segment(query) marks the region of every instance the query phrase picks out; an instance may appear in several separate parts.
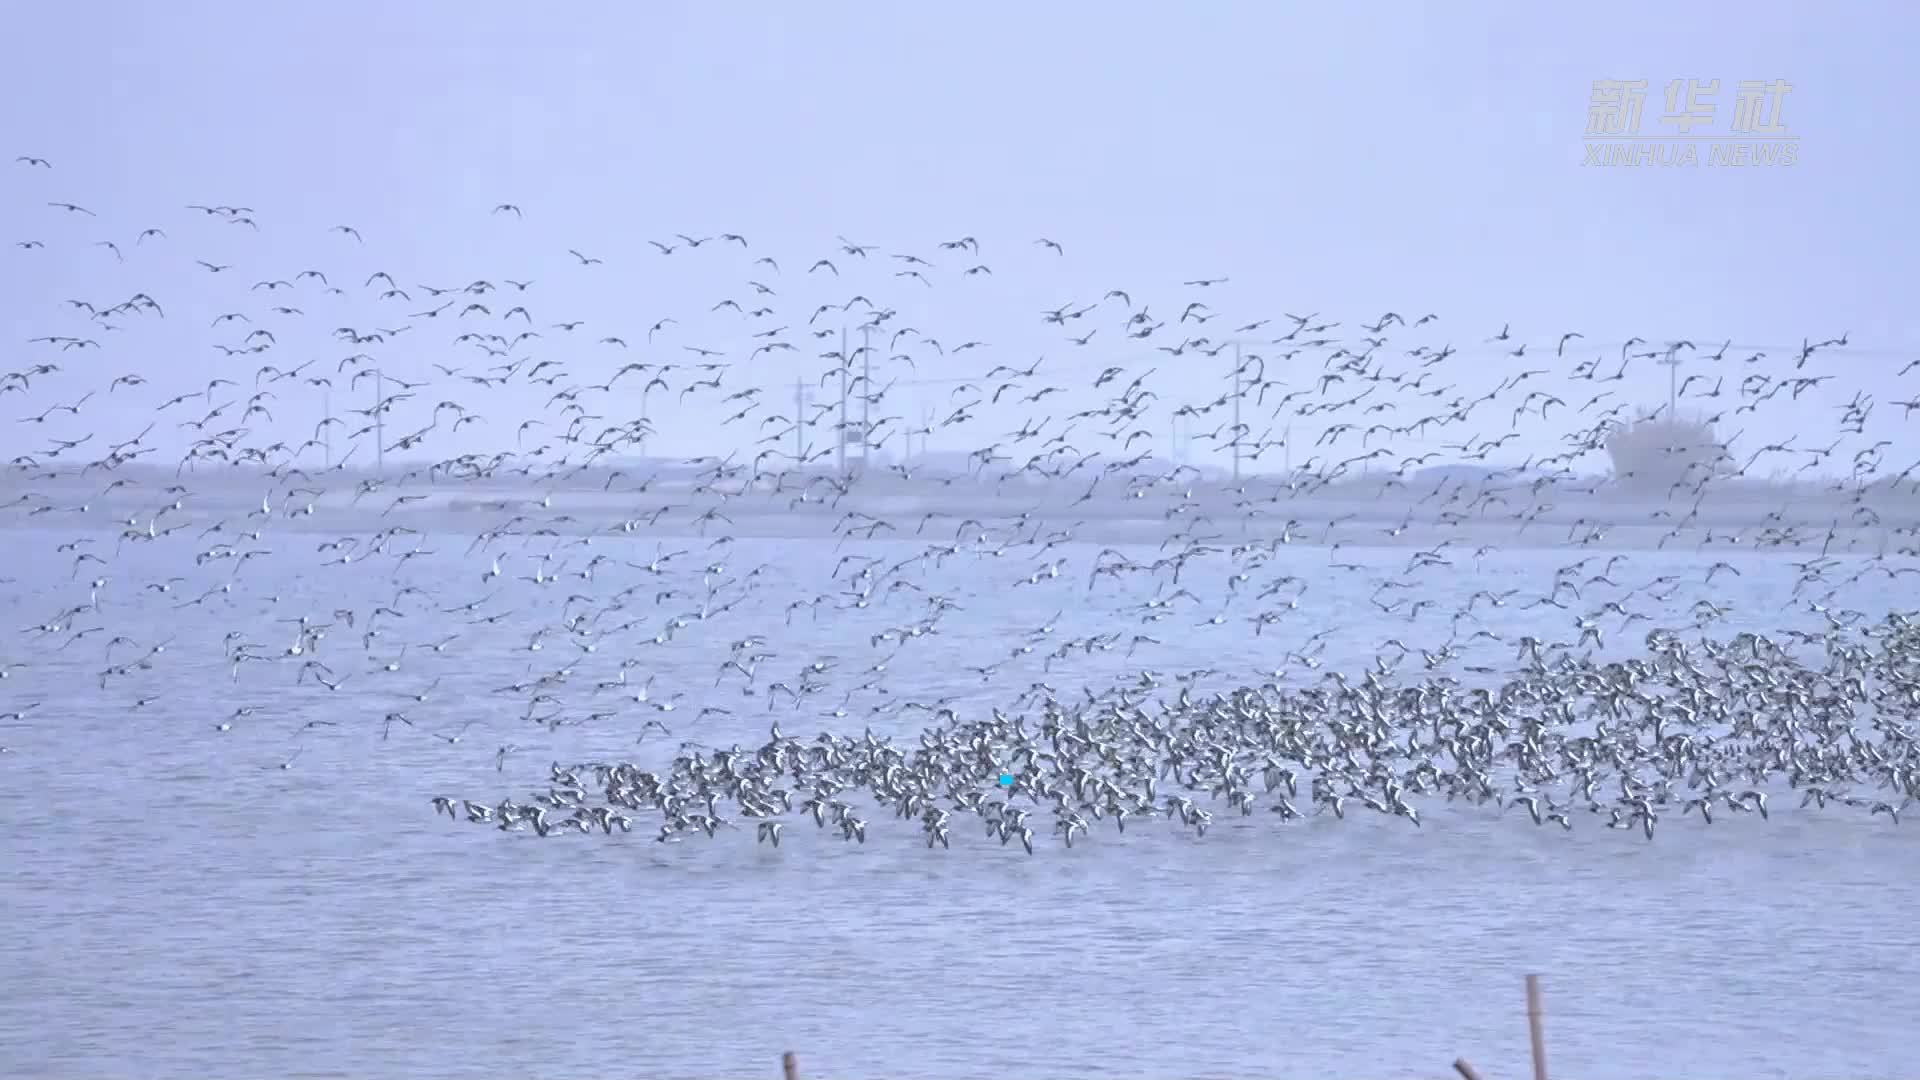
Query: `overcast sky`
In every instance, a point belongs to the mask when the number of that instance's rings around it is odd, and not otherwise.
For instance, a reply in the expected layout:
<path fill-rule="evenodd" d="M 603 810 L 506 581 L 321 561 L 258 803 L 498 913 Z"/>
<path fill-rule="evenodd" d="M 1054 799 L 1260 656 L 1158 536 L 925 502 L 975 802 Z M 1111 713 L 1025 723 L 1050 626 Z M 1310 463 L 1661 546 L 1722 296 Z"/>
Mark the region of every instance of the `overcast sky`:
<path fill-rule="evenodd" d="M 1919 398 L 1910 135 L 1915 9 L 1903 4 L 19 4 L 0 90 L 0 371 L 58 362 L 62 371 L 0 401 L 7 455 L 42 451 L 54 428 L 124 438 L 165 398 L 232 377 L 248 398 L 255 370 L 310 361 L 364 408 L 367 382 L 349 392 L 337 362 L 357 350 L 400 378 L 440 380 L 409 403 L 409 424 L 449 397 L 486 416 L 429 455 L 512 446 L 518 421 L 540 414 L 564 429 L 547 395 L 606 378 L 621 362 L 698 360 L 682 346 L 713 349 L 731 364 L 725 390 L 769 386 L 768 409 L 792 412 L 793 382 L 837 394 L 818 353 L 839 346 L 804 334 L 815 307 L 862 293 L 949 351 L 907 347 L 882 352 L 874 382 L 902 380 L 881 407 L 913 424 L 950 411 L 996 363 L 1032 364 L 1069 391 L 941 432 L 934 448 L 969 449 L 1012 431 L 1030 415 L 1099 404 L 1088 384 L 1108 364 L 1153 375 L 1164 398 L 1201 402 L 1227 388 L 1228 362 L 1154 350 L 1284 313 L 1318 313 L 1355 350 L 1362 325 L 1387 311 L 1441 316 L 1383 350 L 1452 344 L 1451 382 L 1486 388 L 1585 333 L 1555 372 L 1629 338 L 1737 344 L 1713 375 L 1784 374 L 1801 339 L 1850 336 L 1811 363 L 1834 378 L 1793 406 L 1783 396 L 1723 427 L 1799 428 L 1824 446 L 1845 402 L 1861 389 L 1878 397 L 1868 440 L 1920 453 L 1894 401 Z M 1582 163 L 1593 82 L 1647 79 L 1641 134 L 1666 135 L 1664 88 L 1674 78 L 1719 79 L 1715 118 L 1698 131 L 1726 134 L 1740 80 L 1779 81 L 1793 166 L 1597 167 Z M 678 399 L 686 374 L 649 397 L 659 451 L 696 454 L 742 446 L 761 414 L 725 430 L 721 393 Z M 439 378 L 434 362 L 474 372 L 499 361 L 451 339 L 463 329 L 544 335 L 514 353 L 561 361 L 558 385 L 479 390 Z M 1123 288 L 1169 325 L 1145 342 L 1125 339 L 1125 311 L 1113 301 L 1065 328 L 1040 315 Z M 300 442 L 323 411 L 317 389 L 274 383 L 277 437 Z M 529 278 L 446 313 L 420 287 Z M 106 321 L 65 303 L 104 307 L 144 291 L 167 310 Z M 1667 381 L 1650 363 L 1612 388 L 1657 405 Z M 197 415 L 178 405 L 154 437 L 176 458 Z M 344 291 L 252 289 L 316 268 Z M 751 356 L 754 332 L 786 325 L 796 352 Z M 411 326 L 401 337 L 356 350 L 328 334 Z M 82 416 L 11 422 L 94 390 Z M 224 356 L 251 328 L 275 333 L 267 354 Z M 1538 421 L 1515 450 L 1551 447 L 1566 423 Z M 663 256 L 647 240 L 741 234 Z M 368 275 L 387 271 L 408 296 L 379 300 Z M 186 205 L 244 206 L 258 229 Z M 930 287 L 882 255 L 923 256 Z M 35 336 L 80 336 L 102 347 L 61 350 Z M 1203 298 L 1217 321 L 1175 323 Z M 876 246 L 863 264 L 835 238 Z M 979 257 L 936 246 L 975 237 Z"/>

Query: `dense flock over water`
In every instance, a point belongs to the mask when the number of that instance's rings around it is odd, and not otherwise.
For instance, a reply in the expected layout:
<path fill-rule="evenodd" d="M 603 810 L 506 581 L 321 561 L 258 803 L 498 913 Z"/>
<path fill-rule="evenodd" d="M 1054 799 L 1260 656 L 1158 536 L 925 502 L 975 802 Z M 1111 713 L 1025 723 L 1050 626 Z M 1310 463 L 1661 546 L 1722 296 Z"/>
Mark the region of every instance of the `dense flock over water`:
<path fill-rule="evenodd" d="M 900 316 L 897 291 L 962 290 L 1001 260 L 1072 262 L 1052 237 L 986 246 L 971 235 L 905 248 L 840 239 L 799 259 L 731 233 L 670 235 L 643 252 L 565 252 L 537 275 L 419 284 L 380 270 L 379 243 L 342 224 L 300 260 L 270 255 L 271 217 L 240 205 L 147 210 L 151 223 L 62 201 L 52 162 L 20 158 L 47 199 L 19 253 L 90 243 L 116 271 L 149 266 L 153 290 L 69 297 L 2 383 L 18 415 L 6 513 L 35 540 L 35 572 L 7 584 L 25 620 L 6 660 L 12 724 L 40 723 L 91 700 L 150 710 L 191 626 L 219 626 L 227 683 L 198 706 L 223 733 L 278 712 L 289 770 L 318 727 L 379 752 L 394 739 L 491 743 L 500 773 L 539 776 L 532 795 L 421 792 L 447 818 L 536 833 L 709 838 L 740 824 L 774 847 L 799 823 L 863 843 L 870 814 L 914 820 L 931 848 L 977 832 L 1026 850 L 1159 818 L 1203 835 L 1217 813 L 1301 817 L 1376 812 L 1417 827 L 1432 798 L 1524 808 L 1533 824 L 1629 827 L 1652 839 L 1662 817 L 1768 814 L 1768 793 L 1893 825 L 1914 794 L 1912 636 L 1900 613 L 1833 608 L 1840 554 L 1875 548 L 1849 580 L 1911 577 L 1913 469 L 1889 476 L 1871 397 L 1855 393 L 1826 448 L 1767 444 L 1748 463 L 1770 454 L 1852 465 L 1808 502 L 1847 503 L 1823 531 L 1739 476 L 1732 450 L 1643 465 L 1657 480 L 1596 471 L 1634 416 L 1622 384 L 1631 366 L 1693 361 L 1673 399 L 1703 395 L 1726 413 L 1755 413 L 1833 382 L 1847 334 L 1805 342 L 1789 357 L 1634 338 L 1599 351 L 1578 332 L 1471 331 L 1473 351 L 1503 357 L 1493 386 L 1474 385 L 1440 314 L 1348 316 L 1241 309 L 1223 278 L 1166 282 L 1162 301 L 1118 287 L 1030 314 L 1053 342 L 1023 355 Z M 1821 615 L 1818 631 L 1716 633 L 1715 579 L 1741 575 L 1732 560 L 1647 579 L 1604 541 L 1612 525 L 1665 525 L 1654 548 L 1798 550 L 1794 603 Z M 707 311 L 608 326 L 568 310 L 565 279 L 689 264 L 733 280 Z M 1481 571 L 1527 528 L 1560 534 L 1548 495 L 1586 505 L 1557 546 L 1568 554 L 1546 583 L 1476 590 L 1461 604 L 1416 595 L 1424 578 Z M 966 604 L 928 576 L 965 563 L 1059 606 L 1053 618 L 990 643 L 946 630 Z M 1317 655 L 1338 632 L 1315 603 L 1335 575 L 1370 576 L 1367 603 L 1403 626 L 1352 667 L 1322 668 Z M 625 757 L 540 764 L 537 735 L 585 725 L 681 748 L 650 768 Z M 527 672 L 491 686 L 448 686 L 433 663 L 468 648 L 468 624 L 520 641 Z M 894 676 L 900 654 L 930 648 L 971 665 L 999 700 L 963 707 Z M 771 639 L 747 606 L 817 625 L 882 618 L 854 656 Z M 741 518 L 764 531 L 827 527 L 834 553 L 744 565 L 735 548 Z M 1168 672 L 1155 658 L 1167 637 L 1258 643 L 1259 665 Z M 1229 451 L 1236 477 L 1166 459 L 1157 432 L 1168 418 Z M 142 366 L 142 342 L 212 309 L 192 368 Z M 714 453 L 679 459 L 640 454 L 662 415 L 698 420 Z M 1427 471 L 1433 461 L 1476 461 L 1558 424 L 1557 451 L 1474 471 Z M 254 585 L 282 560 L 350 604 L 266 596 Z M 299 690 L 350 686 L 382 700 L 293 709 L 268 704 Z M 660 678 L 660 654 L 703 650 L 713 678 Z M 1731 528 L 1694 525 L 1718 487 L 1750 512 Z M 1553 632 L 1514 634 L 1504 612 L 1544 607 L 1560 615 Z M 967 375 L 920 387 L 918 424 L 896 386 L 922 369 Z M 763 724 L 753 743 L 707 738 L 718 714 Z M 1398 574 L 1355 563 L 1350 551 L 1405 550 Z M 488 212 L 492 229 L 539 229 L 515 203 Z M 467 572 L 427 584 L 413 566 L 458 556 Z M 1080 660 L 1126 658 L 1104 681 L 1074 678 Z M 525 733 L 496 743 L 492 717 L 512 710 Z M 1463 666 L 1463 654 L 1497 643 L 1502 661 Z M 1324 552 L 1312 573 L 1284 552 Z"/>
<path fill-rule="evenodd" d="M 126 770 L 306 808 L 271 824 L 279 833 L 435 836 L 454 829 L 510 859 L 546 860 L 520 843 L 640 847 L 652 868 L 892 845 L 923 860 L 1060 857 L 1179 838 L 1226 852 L 1359 824 L 1426 838 L 1481 820 L 1558 839 L 1598 829 L 1656 846 L 1684 828 L 1704 843 L 1817 815 L 1865 835 L 1899 827 L 1920 786 L 1912 718 L 1920 702 L 1920 627 L 1910 614 L 1920 499 L 1895 431 L 1914 407 L 1848 386 L 1847 333 L 1820 331 L 1789 347 L 1593 336 L 1565 327 L 1453 326 L 1443 313 L 1284 311 L 1250 307 L 1227 276 L 1101 283 L 1062 237 L 830 238 L 813 251 L 767 251 L 730 232 L 666 235 L 636 251 L 554 236 L 544 264 L 387 273 L 403 237 L 281 234 L 269 207 L 90 207 L 67 202 L 57 161 L 12 162 L 9 259 L 41 261 L 62 292 L 0 379 L 7 431 L 0 528 L 15 556 L 0 579 L 0 759 L 17 828 L 81 797 L 22 793 L 51 773 Z M 714 285 L 700 310 L 580 310 L 569 296 L 599 275 L 677 275 Z M 990 282 L 1009 263 L 1060 281 L 1050 299 L 1000 303 Z M 476 207 L 477 230 L 537 234 L 539 207 Z M 1679 414 L 1688 439 L 1633 457 L 1629 438 Z M 947 310 L 989 311 L 998 341 L 978 339 Z M 1806 414 L 1832 428 L 1762 441 Z"/>

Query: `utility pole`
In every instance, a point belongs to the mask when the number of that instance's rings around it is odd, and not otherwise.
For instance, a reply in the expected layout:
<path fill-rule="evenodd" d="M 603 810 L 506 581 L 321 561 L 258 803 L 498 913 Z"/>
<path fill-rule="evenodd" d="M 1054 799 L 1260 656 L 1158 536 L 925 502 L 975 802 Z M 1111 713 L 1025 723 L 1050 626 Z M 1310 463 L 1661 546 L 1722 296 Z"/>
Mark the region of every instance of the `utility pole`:
<path fill-rule="evenodd" d="M 1657 362 L 1669 368 L 1669 407 L 1667 419 L 1671 422 L 1677 422 L 1677 369 L 1681 362 L 1678 356 L 1678 347 L 1674 346 Z"/>
<path fill-rule="evenodd" d="M 863 325 L 862 410 L 861 424 L 862 442 L 861 462 L 864 472 L 869 456 L 873 451 L 871 414 L 875 398 L 877 394 L 870 373 L 871 356 L 870 334 L 874 324 Z"/>
<path fill-rule="evenodd" d="M 380 369 L 376 368 L 376 400 L 375 421 L 376 443 L 376 476 L 384 479 L 384 377 Z"/>
<path fill-rule="evenodd" d="M 333 463 L 331 439 L 332 423 L 332 417 L 330 401 L 330 383 L 323 385 L 323 410 L 325 414 L 322 427 L 324 434 L 323 444 L 326 468 L 330 470 Z"/>
<path fill-rule="evenodd" d="M 650 383 L 648 387 L 643 388 L 642 405 L 638 439 L 637 439 L 639 455 L 643 460 L 646 456 L 646 444 L 649 431 L 648 412 L 648 403 L 650 396 Z"/>
<path fill-rule="evenodd" d="M 1240 342 L 1234 341 L 1233 397 L 1232 462 L 1232 480 L 1237 487 L 1240 481 L 1241 457 L 1241 406 L 1242 390 L 1241 375 L 1243 368 Z"/>
<path fill-rule="evenodd" d="M 848 377 L 850 360 L 847 355 L 847 334 L 843 325 L 840 337 L 839 355 L 841 360 L 840 373 L 839 423 L 837 431 L 837 471 L 842 480 L 847 478 L 846 458 Z"/>
<path fill-rule="evenodd" d="M 796 377 L 794 431 L 795 447 L 794 456 L 796 469 L 802 464 L 805 456 L 803 439 L 804 415 L 807 405 L 807 387 L 804 379 Z"/>

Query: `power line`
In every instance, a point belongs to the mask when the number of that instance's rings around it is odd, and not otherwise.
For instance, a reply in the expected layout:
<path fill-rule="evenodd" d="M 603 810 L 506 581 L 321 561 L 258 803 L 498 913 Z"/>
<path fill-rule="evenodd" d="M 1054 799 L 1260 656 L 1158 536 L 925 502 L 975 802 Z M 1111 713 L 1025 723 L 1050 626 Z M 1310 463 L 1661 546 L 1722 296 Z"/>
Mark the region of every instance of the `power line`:
<path fill-rule="evenodd" d="M 1189 350 L 1178 346 L 1162 350 L 1177 356 L 1189 351 L 1212 357 L 1233 351 L 1233 441 L 1230 447 L 1236 469 L 1244 469 L 1242 400 L 1250 388 L 1243 374 L 1249 360 L 1273 362 L 1275 349 L 1302 354 L 1297 359 L 1316 366 L 1339 356 L 1349 360 L 1370 356 L 1375 364 L 1405 360 L 1432 362 L 1432 346 L 1415 355 L 1402 350 L 1383 354 L 1374 348 L 1363 353 L 1341 352 L 1341 342 L 1310 346 L 1301 342 L 1235 339 L 1212 343 L 1210 348 Z M 1573 360 L 1571 355 L 1626 354 L 1628 359 L 1650 356 L 1669 369 L 1669 415 L 1678 408 L 1678 340 L 1658 345 L 1648 341 L 1584 342 L 1563 353 L 1556 338 L 1529 356 L 1532 343 L 1482 342 L 1451 351 L 1449 355 L 1468 360 L 1499 357 L 1525 365 L 1547 358 L 1564 363 L 1587 365 L 1591 360 Z M 1745 361 L 1754 353 L 1764 353 L 1781 363 L 1799 359 L 1807 345 L 1747 344 L 1709 344 L 1713 351 L 1700 354 L 1699 360 L 1724 355 L 1723 364 Z M 1109 355 L 1047 365 L 1047 375 L 1078 374 L 1118 367 L 1133 371 L 1165 362 L 1158 357 L 1144 355 L 1122 362 Z M 846 444 L 850 430 L 851 363 L 846 351 L 848 334 L 841 328 L 840 372 L 842 385 L 837 453 L 841 475 L 847 475 Z M 904 389 L 972 385 L 983 387 L 1008 374 L 1003 371 L 990 374 L 891 380 L 887 387 Z M 863 326 L 863 378 L 870 388 L 863 396 L 862 465 L 866 463 L 871 403 L 871 327 Z M 1848 348 L 1834 356 L 1920 360 L 1920 353 L 1899 349 Z M 1177 419 L 1171 422 L 1169 451 L 1177 457 L 1184 451 Z M 1290 423 L 1282 438 L 1285 455 L 1291 461 Z M 1262 378 L 1253 381 L 1254 385 L 1273 385 L 1281 380 L 1263 378 L 1268 373 L 1263 365 Z M 1570 379 L 1578 378 L 1578 368 L 1559 373 Z M 927 453 L 927 436 L 921 437 L 921 454 Z M 1185 450 L 1191 451 L 1191 420 Z"/>
<path fill-rule="evenodd" d="M 1048 365 L 1048 373 L 1078 373 L 1099 371 L 1111 366 L 1123 366 L 1154 362 L 1158 359 L 1149 355 L 1123 362 L 1109 357 Z M 1531 352 L 1516 356 L 1514 349 L 1492 347 L 1482 344 L 1453 350 L 1451 356 L 1467 358 L 1502 357 L 1528 362 L 1548 354 Z M 1724 346 L 1728 362 L 1737 354 L 1765 353 L 1772 359 L 1786 354 L 1797 357 L 1802 345 L 1732 344 Z M 991 376 L 981 374 L 957 377 L 900 379 L 891 384 L 898 387 L 947 386 L 991 382 Z M 1920 360 L 1920 350 L 1884 349 L 1864 349 L 1848 346 L 1839 356 L 1902 360 Z M 1585 344 L 1582 353 L 1596 349 L 1616 353 L 1621 349 L 1649 343 L 1620 341 Z M 1380 355 L 1376 349 L 1359 355 L 1370 355 L 1377 359 L 1431 359 L 1431 352 L 1413 356 L 1402 351 Z M 1257 343 L 1262 350 L 1276 347 L 1271 341 L 1247 342 L 1243 340 L 1237 343 L 1249 349 L 1250 354 L 1264 360 L 1272 360 L 1272 355 L 1251 348 Z M 1319 359 L 1338 350 L 1344 342 L 1334 341 L 1327 345 L 1314 347 L 1314 358 Z M 1218 349 L 1191 350 L 1206 356 L 1217 356 L 1236 342 L 1221 342 Z M 1288 351 L 1307 352 L 1304 343 L 1283 342 L 1278 346 Z M 1658 348 L 1648 348 L 1641 356 L 1661 353 Z M 1546 348 L 1554 349 L 1558 339 L 1544 343 Z M 1567 356 L 1555 353 L 1553 358 L 1564 360 Z M 1530 348 L 1535 343 L 1521 343 Z M 1348 350 L 1347 357 L 1357 355 Z"/>

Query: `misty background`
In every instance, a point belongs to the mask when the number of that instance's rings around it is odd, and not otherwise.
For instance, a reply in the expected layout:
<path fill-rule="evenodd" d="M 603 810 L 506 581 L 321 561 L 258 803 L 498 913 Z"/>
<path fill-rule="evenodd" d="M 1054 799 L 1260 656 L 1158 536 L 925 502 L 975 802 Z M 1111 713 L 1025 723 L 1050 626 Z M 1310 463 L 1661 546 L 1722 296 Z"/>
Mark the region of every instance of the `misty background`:
<path fill-rule="evenodd" d="M 1913 1057 L 1906 899 L 1920 862 L 1894 803 L 1913 635 L 1888 633 L 1920 552 L 1920 350 L 1912 294 L 1912 6 L 1891 4 L 523 4 L 13 4 L 0 112 L 0 461 L 1 606 L 0 872 L 0 1071 L 10 1075 L 571 1074 L 627 1063 L 662 1078 L 771 1071 L 790 1047 L 808 1076 L 1311 1075 L 1439 1076 L 1463 1052 L 1495 1078 L 1524 1075 L 1523 973 L 1545 975 L 1554 1068 L 1583 1075 L 1890 1075 Z M 872 844 L 792 819 L 777 849 L 746 815 L 706 837 L 677 809 L 577 839 L 494 831 L 571 761 L 682 771 L 706 749 L 859 732 L 909 751 L 986 717 L 1040 718 L 1111 693 L 1218 745 L 1214 695 L 1260 684 L 1354 756 L 1346 711 L 1398 728 L 1372 755 L 1388 790 L 1439 757 L 1443 710 L 1471 721 L 1569 801 L 1603 723 L 1621 774 L 1569 822 L 1437 795 L 1421 826 L 1355 807 L 1299 817 L 1229 812 L 1205 838 L 1168 819 L 1029 852 L 966 821 L 941 851 L 876 802 Z M 1659 138 L 1670 80 L 1719 80 L 1711 132 L 1725 132 L 1739 82 L 1782 83 L 1793 166 L 1587 166 L 1594 83 L 1646 79 L 1640 133 Z M 1710 742 L 1706 713 L 1766 719 L 1715 748 L 1781 780 L 1770 815 L 1630 817 L 1629 770 L 1676 776 Z M 1599 430 L 1667 406 L 1714 423 L 1747 476 L 1613 486 Z M 1169 741 L 1126 754 L 1146 793 L 1210 795 Z M 842 479 L 834 444 L 871 409 L 873 469 Z M 1677 637 L 1704 639 L 1698 663 L 1658 660 Z M 1243 486 L 1168 464 L 1226 471 L 1238 443 Z M 865 397 L 840 419 L 845 370 Z"/>
<path fill-rule="evenodd" d="M 1702 376 L 1683 399 L 1727 377 L 1718 401 L 1682 400 L 1682 412 L 1730 411 L 1740 379 L 1792 370 L 1800 343 L 1849 336 L 1813 361 L 1831 380 L 1716 426 L 1741 460 L 1784 430 L 1826 447 L 1843 408 L 1860 393 L 1880 403 L 1848 445 L 1885 441 L 1888 472 L 1920 456 L 1896 374 L 1920 353 L 1904 303 L 1915 235 L 1904 181 L 1912 152 L 1885 121 L 1900 106 L 1913 15 L 1900 5 L 1609 6 L 1605 12 L 1403 6 L 1389 13 L 1268 5 L 586 7 L 531 14 L 522 5 L 329 7 L 325 15 L 234 4 L 37 6 L 14 13 L 19 41 L 33 43 L 0 78 L 9 99 L 8 155 L 42 157 L 52 170 L 8 165 L 0 317 L 16 369 L 59 350 L 26 339 L 74 335 L 103 345 L 60 353 L 26 417 L 128 371 L 152 380 L 91 402 L 60 434 L 130 437 L 201 370 L 230 378 L 358 353 L 398 380 L 439 380 L 388 418 L 389 437 L 453 399 L 487 418 L 454 434 L 441 427 L 419 452 L 432 459 L 512 448 L 514 424 L 553 406 L 543 391 L 599 381 L 622 363 L 725 363 L 725 388 L 764 387 L 770 411 L 834 402 L 818 353 L 858 347 L 861 310 L 816 312 L 861 294 L 943 348 L 916 339 L 872 343 L 874 386 L 893 386 L 881 411 L 933 430 L 915 449 L 959 456 L 1043 416 L 1100 404 L 1089 384 L 1107 365 L 1154 371 L 1150 385 L 1170 404 L 1231 391 L 1232 352 L 1162 351 L 1205 333 L 1215 350 L 1235 326 L 1275 380 L 1310 389 L 1333 345 L 1288 358 L 1264 343 L 1291 328 L 1282 311 L 1340 324 L 1322 337 L 1359 352 L 1363 326 L 1390 310 L 1431 325 L 1390 329 L 1382 352 L 1453 346 L 1447 375 L 1464 395 L 1529 369 L 1573 406 L 1612 389 L 1608 404 L 1651 410 L 1666 401 L 1667 373 L 1639 359 L 1625 382 L 1553 385 L 1580 359 L 1616 366 L 1622 342 L 1693 340 L 1680 374 Z M 1723 131 L 1739 80 L 1786 80 L 1781 120 L 1801 141 L 1793 166 L 1638 168 L 1582 166 L 1596 79 L 1648 79 L 1641 132 L 1667 133 L 1662 88 L 1674 78 L 1720 79 L 1715 128 Z M 649 455 L 720 455 L 744 443 L 719 394 L 665 392 L 629 380 Z M 494 361 L 452 342 L 475 328 L 543 334 L 515 354 L 554 360 L 570 377 L 557 385 L 454 392 L 434 364 L 475 372 Z M 1329 460 L 1313 456 L 1327 420 L 1250 409 L 1250 434 L 1288 444 L 1244 463 L 1250 472 Z M 1045 404 L 1003 403 L 981 423 L 939 426 L 1003 362 L 1063 391 Z M 295 441 L 332 413 L 373 403 L 373 379 L 323 394 L 277 392 L 274 432 Z M 1224 467 L 1222 416 L 1155 422 L 1155 456 Z M 1124 290 L 1167 326 L 1150 340 L 1128 340 L 1119 310 L 1048 324 L 1041 313 Z M 1516 464 L 1560 449 L 1569 415 L 1514 422 L 1518 435 L 1482 461 Z M 114 333 L 67 300 L 105 307 L 144 292 L 166 317 L 135 313 Z M 1392 444 L 1401 453 L 1462 457 L 1459 428 Z M 53 423 L 3 425 L 0 450 L 41 452 Z M 481 296 L 428 296 L 478 279 L 531 281 Z M 343 344 L 335 329 L 407 328 L 373 346 Z M 275 334 L 266 356 L 226 355 L 252 329 Z M 160 422 L 149 444 L 181 453 L 192 433 Z M 244 206 L 257 229 L 185 207 Z M 797 350 L 755 353 L 776 327 Z M 1203 299 L 1213 323 L 1175 322 Z"/>

